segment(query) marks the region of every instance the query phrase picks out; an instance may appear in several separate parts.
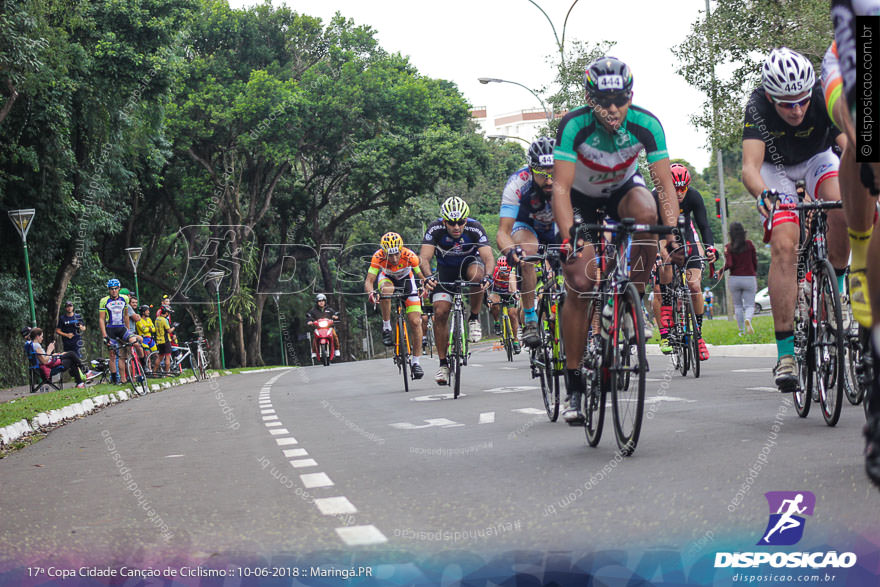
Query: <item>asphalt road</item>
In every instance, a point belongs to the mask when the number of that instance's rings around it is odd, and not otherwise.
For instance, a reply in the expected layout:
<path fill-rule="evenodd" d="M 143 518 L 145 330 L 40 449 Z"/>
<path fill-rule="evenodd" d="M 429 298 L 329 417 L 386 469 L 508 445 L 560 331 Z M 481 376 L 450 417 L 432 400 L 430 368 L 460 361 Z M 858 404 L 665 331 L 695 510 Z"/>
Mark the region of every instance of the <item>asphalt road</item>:
<path fill-rule="evenodd" d="M 618 457 L 609 418 L 600 447 L 588 448 L 582 429 L 547 421 L 536 382 L 530 379 L 525 354 L 509 365 L 501 352 L 478 346 L 463 376 L 463 396 L 456 400 L 431 380 L 438 362 L 425 359 L 426 376 L 406 394 L 390 359 L 230 376 L 165 391 L 118 405 L 50 432 L 47 438 L 0 461 L 0 564 L 4 568 L 62 557 L 112 564 L 191 558 L 270 556 L 274 554 L 348 550 L 434 552 L 457 550 L 488 554 L 517 549 L 553 550 L 667 547 L 698 555 L 744 535 L 758 539 L 768 520 L 765 491 L 806 490 L 815 493 L 817 506 L 810 526 L 812 542 L 830 544 L 876 534 L 880 497 L 864 476 L 861 433 L 863 410 L 846 404 L 838 426 L 829 429 L 815 409 L 806 420 L 797 417 L 789 397 L 772 390 L 771 358 L 711 358 L 699 379 L 681 377 L 662 356 L 651 356 L 645 422 L 634 457 Z"/>

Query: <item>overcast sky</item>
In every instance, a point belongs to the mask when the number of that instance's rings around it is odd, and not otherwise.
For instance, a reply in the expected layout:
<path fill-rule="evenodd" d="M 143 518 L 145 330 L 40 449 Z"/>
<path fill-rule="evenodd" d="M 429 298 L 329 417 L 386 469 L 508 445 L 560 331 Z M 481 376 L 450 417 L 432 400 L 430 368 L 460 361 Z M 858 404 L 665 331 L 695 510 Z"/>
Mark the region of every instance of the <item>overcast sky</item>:
<path fill-rule="evenodd" d="M 409 56 L 412 63 L 425 75 L 454 81 L 472 106 L 487 106 L 490 119 L 511 111 L 541 106 L 525 89 L 510 84 L 478 84 L 477 77 L 494 77 L 516 81 L 535 89 L 551 82 L 553 75 L 546 58 L 557 51 L 550 25 L 538 9 L 527 0 L 449 0 L 432 2 L 395 0 L 324 0 L 309 2 L 290 0 L 272 0 L 275 5 L 286 4 L 297 11 L 327 20 L 337 11 L 359 24 L 368 24 L 374 29 L 383 48 Z M 692 24 L 705 10 L 705 0 L 629 0 L 599 3 L 594 0 L 580 0 L 571 13 L 566 32 L 566 45 L 571 38 L 592 42 L 607 40 L 618 42 L 611 54 L 628 63 L 634 74 L 634 102 L 654 113 L 664 125 L 671 158 L 687 158 L 699 171 L 709 163 L 710 153 L 704 148 L 705 136 L 690 124 L 689 115 L 698 111 L 703 97 L 676 73 L 677 65 L 670 49 L 683 41 Z M 537 0 L 553 21 L 559 35 L 571 0 Z M 255 0 L 228 0 L 234 8 L 260 3 Z"/>

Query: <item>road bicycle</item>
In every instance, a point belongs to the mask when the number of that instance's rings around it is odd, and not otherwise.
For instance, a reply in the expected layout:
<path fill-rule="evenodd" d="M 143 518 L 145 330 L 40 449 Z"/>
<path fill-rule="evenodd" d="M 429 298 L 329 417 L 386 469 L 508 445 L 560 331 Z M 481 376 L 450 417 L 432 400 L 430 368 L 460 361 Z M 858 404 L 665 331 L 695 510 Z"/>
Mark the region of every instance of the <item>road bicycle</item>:
<path fill-rule="evenodd" d="M 468 339 L 466 326 L 465 309 L 462 289 L 466 287 L 481 286 L 480 282 L 473 282 L 465 280 L 458 280 L 451 282 L 439 282 L 437 283 L 453 295 L 452 310 L 449 316 L 449 341 L 447 349 L 447 357 L 449 372 L 448 384 L 453 388 L 453 398 L 457 399 L 460 395 L 461 381 L 461 368 L 467 365 L 469 354 Z"/>
<path fill-rule="evenodd" d="M 513 362 L 515 353 L 514 346 L 514 334 L 510 317 L 510 310 L 516 311 L 517 307 L 517 302 L 514 294 L 506 293 L 499 293 L 501 310 L 501 326 L 502 330 L 501 339 L 502 345 L 505 351 L 506 357 L 509 362 Z"/>
<path fill-rule="evenodd" d="M 648 370 L 645 345 L 644 311 L 641 298 L 634 283 L 630 281 L 633 239 L 634 233 L 670 234 L 673 228 L 661 225 L 638 224 L 631 218 L 624 218 L 618 223 L 591 224 L 575 223 L 573 242 L 580 238 L 592 241 L 597 248 L 597 259 L 600 278 L 594 291 L 583 295 L 589 299 L 587 312 L 588 338 L 584 355 L 584 368 L 587 393 L 582 395 L 585 431 L 588 444 L 592 447 L 598 446 L 603 429 L 606 394 L 610 394 L 616 439 L 621 456 L 631 456 L 638 444 L 644 409 L 645 381 Z M 596 236 L 601 233 L 610 234 L 610 242 Z"/>
<path fill-rule="evenodd" d="M 147 371 L 150 377 L 180 376 L 186 368 L 191 369 L 196 380 L 207 380 L 207 368 L 208 364 L 206 352 L 206 342 L 202 337 L 186 342 L 181 345 L 173 344 L 170 363 L 164 366 L 166 370 Z M 160 366 L 158 360 L 162 355 L 156 351 L 151 352 L 145 363 L 149 366 L 155 365 Z"/>
<path fill-rule="evenodd" d="M 410 294 L 398 293 L 393 294 L 380 294 L 378 299 L 387 299 L 392 300 L 393 308 L 396 312 L 396 317 L 393 336 L 394 348 L 393 360 L 403 377 L 405 393 L 409 391 L 409 383 L 410 379 L 414 379 L 411 368 L 410 362 L 410 358 L 412 354 L 412 347 L 409 336 L 406 320 L 406 308 L 405 301 Z"/>
<path fill-rule="evenodd" d="M 537 255 L 523 257 L 523 262 L 535 263 L 537 307 L 540 344 L 530 350 L 530 362 L 532 378 L 539 378 L 543 403 L 550 422 L 558 421 L 560 398 L 560 389 L 564 385 L 565 369 L 565 354 L 560 320 L 561 308 L 565 295 L 565 290 L 558 247 L 550 249 L 541 246 Z"/>
<path fill-rule="evenodd" d="M 435 340 L 433 324 L 433 313 L 429 314 L 425 314 L 428 316 L 427 320 L 423 322 L 424 333 L 422 343 L 423 355 L 427 355 L 433 358 L 433 350 L 436 343 Z"/>
<path fill-rule="evenodd" d="M 116 340 L 115 349 L 120 358 L 120 361 L 124 366 L 129 385 L 134 393 L 140 396 L 146 395 L 149 391 L 146 374 L 136 349 L 140 346 L 140 342 L 123 342 Z M 122 354 L 125 354 L 125 359 L 122 358 Z"/>
<path fill-rule="evenodd" d="M 798 367 L 798 385 L 793 394 L 796 411 L 800 417 L 808 416 L 813 398 L 818 399 L 826 425 L 835 426 L 840 415 L 845 384 L 844 363 L 846 334 L 842 317 L 841 300 L 834 269 L 827 257 L 827 210 L 841 208 L 842 202 L 815 201 L 806 203 L 777 204 L 777 208 L 798 211 L 800 218 L 801 246 L 798 251 L 797 278 L 798 282 L 794 321 L 794 354 Z"/>

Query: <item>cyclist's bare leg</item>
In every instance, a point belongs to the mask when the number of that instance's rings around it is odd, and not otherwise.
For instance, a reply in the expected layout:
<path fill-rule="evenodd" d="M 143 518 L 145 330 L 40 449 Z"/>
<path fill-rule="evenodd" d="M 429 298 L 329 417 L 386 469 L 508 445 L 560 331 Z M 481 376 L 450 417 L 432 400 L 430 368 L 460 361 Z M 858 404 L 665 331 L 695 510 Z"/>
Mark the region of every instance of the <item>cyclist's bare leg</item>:
<path fill-rule="evenodd" d="M 381 313 L 383 321 L 390 321 L 391 313 L 391 299 L 381 299 L 379 303 Z M 384 295 L 390 295 L 394 294 L 394 284 L 389 280 L 382 280 L 379 285 L 380 293 Z"/>
<path fill-rule="evenodd" d="M 470 301 L 470 310 L 472 314 L 479 314 L 482 305 L 484 293 L 479 286 L 472 286 L 469 297 Z M 468 267 L 466 273 L 466 279 L 472 282 L 479 282 L 485 275 L 485 267 L 480 263 L 471 263 Z"/>
<path fill-rule="evenodd" d="M 437 349 L 439 359 L 445 359 L 447 354 L 449 338 L 449 325 L 448 325 L 450 310 L 452 306 L 451 302 L 438 300 L 434 300 L 433 304 L 434 308 L 434 324 L 435 342 Z"/>
<path fill-rule="evenodd" d="M 563 267 L 563 271 L 567 290 L 567 296 L 562 307 L 562 326 L 563 338 L 566 350 L 566 369 L 578 369 L 583 355 L 587 329 L 587 313 L 588 299 L 578 294 L 592 292 L 596 284 L 597 272 L 597 266 L 595 262 L 595 252 L 593 246 L 587 243 L 582 250 L 580 257 L 574 257 L 570 255 Z"/>
<path fill-rule="evenodd" d="M 704 300 L 701 289 L 702 270 L 700 269 L 691 268 L 686 270 L 686 279 L 691 296 L 695 314 L 698 316 L 704 314 Z"/>
<path fill-rule="evenodd" d="M 842 209 L 827 210 L 828 230 L 827 234 L 828 248 L 828 258 L 834 268 L 838 270 L 845 269 L 849 262 L 850 249 L 846 218 Z M 839 201 L 841 198 L 840 185 L 837 177 L 831 177 L 819 184 L 817 198 L 826 201 Z"/>
<path fill-rule="evenodd" d="M 117 374 L 117 365 L 116 367 L 117 359 L 117 351 L 114 346 L 111 345 L 109 348 L 109 366 L 111 374 L 113 375 Z"/>
<path fill-rule="evenodd" d="M 651 272 L 657 252 L 657 237 L 649 233 L 635 233 L 633 237 L 633 259 L 630 279 L 636 286 L 639 293 L 643 294 Z M 650 191 L 642 186 L 635 186 L 627 192 L 618 205 L 618 217 L 623 218 L 632 217 L 637 223 L 657 224 L 657 206 Z"/>
<path fill-rule="evenodd" d="M 797 224 L 793 222 L 785 222 L 772 227 L 771 240 L 771 260 L 768 281 L 771 300 L 771 309 L 774 321 L 774 328 L 776 332 L 785 332 L 793 330 L 793 322 L 794 310 L 797 294 L 797 257 L 796 250 L 799 238 L 799 229 Z"/>
<path fill-rule="evenodd" d="M 126 382 L 128 378 L 126 363 L 128 356 L 129 349 L 124 349 L 119 351 L 119 358 L 120 382 Z"/>
<path fill-rule="evenodd" d="M 412 354 L 417 357 L 421 356 L 422 352 L 421 339 L 422 341 L 422 325 L 421 312 L 417 312 L 413 311 L 406 314 L 406 318 L 411 332 L 410 343 Z"/>
<path fill-rule="evenodd" d="M 521 296 L 523 308 L 535 308 L 536 273 L 534 264 L 525 262 L 520 264 L 520 268 L 522 279 L 522 285 Z M 524 255 L 536 255 L 538 248 L 538 241 L 536 236 L 529 230 L 521 229 L 513 233 L 513 240 L 522 248 Z"/>
<path fill-rule="evenodd" d="M 490 305 L 489 307 L 492 318 L 497 323 L 500 319 L 501 308 L 500 307 L 500 295 L 496 293 L 488 293 L 488 301 Z"/>
<path fill-rule="evenodd" d="M 514 341 L 518 341 L 518 334 L 519 318 L 518 314 L 519 314 L 518 308 L 514 307 L 508 308 L 508 313 L 511 323 L 512 337 Z"/>

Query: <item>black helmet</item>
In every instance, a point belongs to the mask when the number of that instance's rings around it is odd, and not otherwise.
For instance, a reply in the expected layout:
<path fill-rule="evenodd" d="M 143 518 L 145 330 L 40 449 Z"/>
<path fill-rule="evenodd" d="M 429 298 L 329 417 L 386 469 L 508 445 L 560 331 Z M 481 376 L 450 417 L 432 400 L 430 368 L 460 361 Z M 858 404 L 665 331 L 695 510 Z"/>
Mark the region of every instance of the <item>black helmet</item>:
<path fill-rule="evenodd" d="M 140 306 L 139 306 L 138 310 L 141 314 L 142 313 L 145 311 L 150 310 L 150 306 L 145 304 L 144 304 Z"/>
<path fill-rule="evenodd" d="M 625 63 L 614 57 L 604 56 L 592 62 L 585 70 L 584 79 L 585 88 L 588 94 L 593 95 L 631 92 L 633 84 L 633 79 L 630 69 Z"/>
<path fill-rule="evenodd" d="M 553 166 L 553 151 L 555 143 L 555 139 L 545 137 L 541 137 L 531 143 L 528 152 L 528 163 L 530 167 L 536 168 L 549 167 Z"/>

